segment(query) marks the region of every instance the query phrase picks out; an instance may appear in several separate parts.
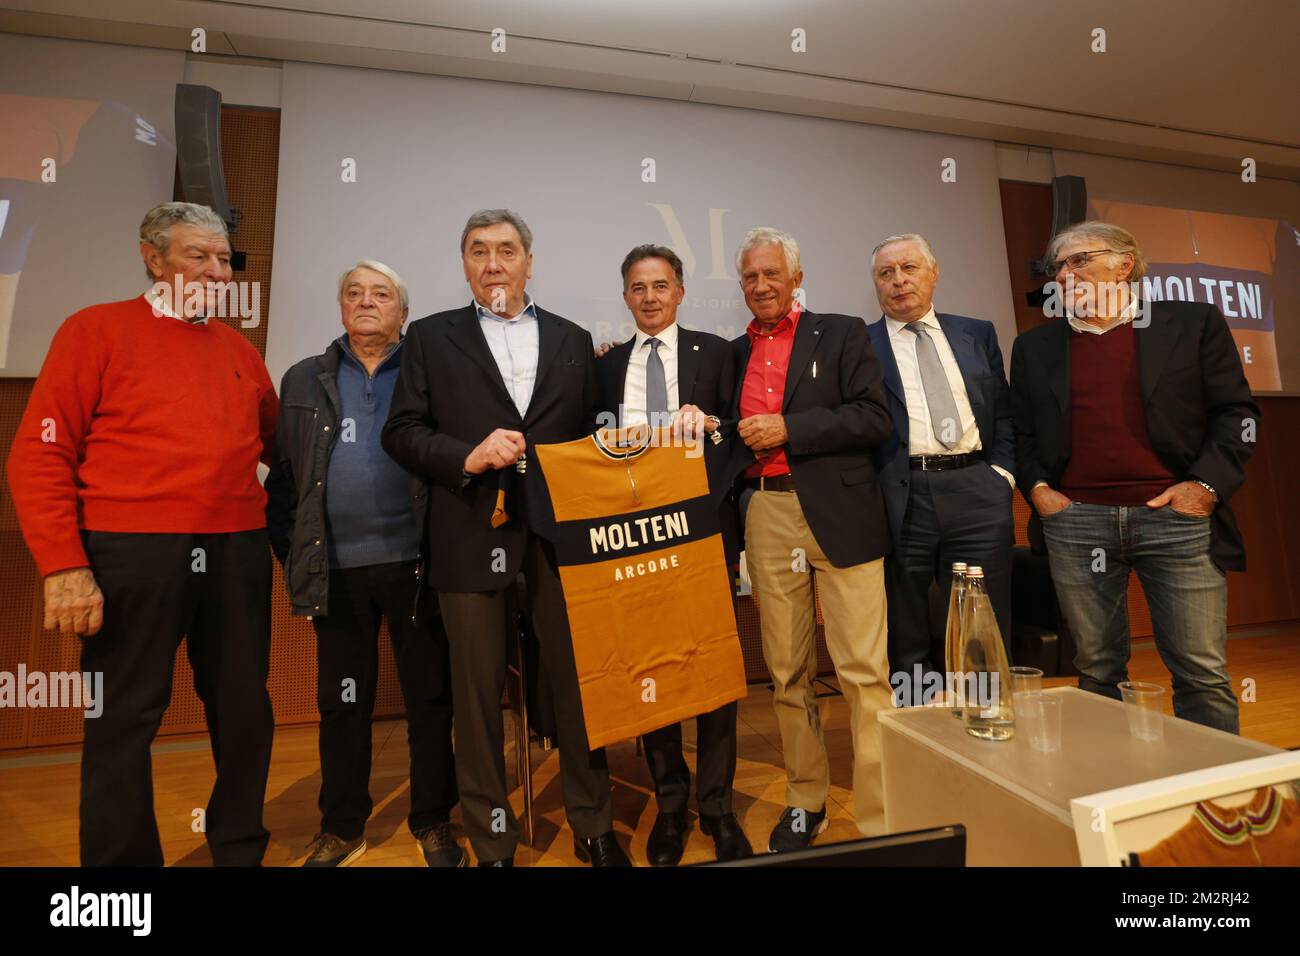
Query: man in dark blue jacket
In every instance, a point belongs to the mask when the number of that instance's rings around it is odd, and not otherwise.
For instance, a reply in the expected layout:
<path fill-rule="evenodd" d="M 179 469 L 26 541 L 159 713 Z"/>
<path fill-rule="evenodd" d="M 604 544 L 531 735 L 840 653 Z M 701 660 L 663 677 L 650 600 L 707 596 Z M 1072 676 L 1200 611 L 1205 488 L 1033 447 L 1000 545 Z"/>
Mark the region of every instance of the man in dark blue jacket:
<path fill-rule="evenodd" d="M 936 577 L 942 594 L 948 595 L 953 561 L 981 565 L 1003 639 L 1009 645 L 1013 474 L 1015 455 L 1008 386 L 994 326 L 988 321 L 935 312 L 932 301 L 940 270 L 927 241 L 915 233 L 883 239 L 872 252 L 872 275 L 883 317 L 868 328 L 872 345 L 882 365 L 895 434 L 874 451 L 895 548 L 886 565 L 890 665 L 900 705 L 919 705 L 926 674 L 945 671 L 945 661 L 931 658 L 928 592 Z"/>
<path fill-rule="evenodd" d="M 400 277 L 383 263 L 365 259 L 340 277 L 339 298 L 345 332 L 321 355 L 304 359 L 286 372 L 280 391 L 281 416 L 274 459 L 266 484 L 269 537 L 283 568 L 294 614 L 311 618 L 317 634 L 321 772 L 321 831 L 310 850 L 305 866 L 343 866 L 365 851 L 364 826 L 373 806 L 368 790 L 371 761 L 371 723 L 377 684 L 377 641 L 381 617 L 386 619 L 407 714 L 411 804 L 408 822 L 428 866 L 464 866 L 467 855 L 457 843 L 448 817 L 458 798 L 451 738 L 452 713 L 447 642 L 434 595 L 421 588 L 426 487 L 387 455 L 380 442 L 399 372 L 409 295 Z"/>

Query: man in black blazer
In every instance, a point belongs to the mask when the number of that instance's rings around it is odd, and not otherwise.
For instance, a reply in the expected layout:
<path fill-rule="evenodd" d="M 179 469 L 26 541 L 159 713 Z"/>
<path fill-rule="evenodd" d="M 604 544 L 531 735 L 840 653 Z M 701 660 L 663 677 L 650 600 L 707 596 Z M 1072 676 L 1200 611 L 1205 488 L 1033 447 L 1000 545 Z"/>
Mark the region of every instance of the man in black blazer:
<path fill-rule="evenodd" d="M 468 220 L 461 242 L 464 271 L 475 298 L 468 306 L 420 319 L 409 329 L 391 410 L 381 440 L 393 460 L 432 482 L 428 500 L 429 584 L 436 589 L 449 640 L 458 781 L 466 831 L 480 865 L 511 865 L 519 836 L 507 796 L 501 700 L 506 671 L 507 593 L 522 570 L 527 586 L 527 609 L 541 646 L 541 659 L 553 691 L 566 811 L 579 857 L 598 866 L 630 865 L 613 835 L 609 777 L 603 751 L 589 750 L 565 605 L 552 554 L 528 528 L 527 494 L 508 493 L 527 482 L 515 480 L 535 444 L 570 441 L 592 432 L 599 400 L 590 335 L 575 324 L 535 306 L 524 290 L 531 273 L 531 232 L 517 213 L 499 209 L 478 211 Z M 509 522 L 493 526 L 500 491 L 505 491 Z"/>
<path fill-rule="evenodd" d="M 720 441 L 727 430 L 734 434 L 734 422 L 723 423 L 736 385 L 731 345 L 717 335 L 683 329 L 675 321 L 684 293 L 682 261 L 670 248 L 645 244 L 630 251 L 621 265 L 624 300 L 638 328 L 632 339 L 606 352 L 595 363 L 601 387 L 603 418 L 622 426 L 672 424 L 696 436 L 701 432 Z M 752 856 L 752 849 L 733 812 L 733 782 L 736 765 L 737 704 L 733 702 L 696 718 L 698 760 L 696 790 L 702 829 L 713 838 L 719 861 Z M 690 826 L 686 808 L 690 794 L 690 773 L 683 756 L 681 724 L 676 723 L 642 736 L 646 755 L 655 787 L 658 811 L 646 848 L 652 866 L 673 866 L 680 861 Z M 733 495 L 723 499 L 721 521 L 729 578 L 734 578 L 739 559 Z"/>
<path fill-rule="evenodd" d="M 1011 550 L 1014 541 L 1012 503 L 1015 447 L 1007 382 L 995 328 L 991 322 L 934 311 L 932 298 L 940 270 L 927 240 L 916 234 L 892 235 L 875 246 L 871 260 L 873 283 L 884 315 L 868 329 L 875 352 L 881 363 L 894 427 L 890 439 L 874 450 L 895 549 L 886 561 L 890 659 L 896 699 L 903 707 L 924 704 L 922 688 L 937 686 L 925 678 L 962 665 L 932 657 L 929 589 L 936 580 L 945 599 L 951 587 L 951 568 L 955 561 L 981 566 L 1004 644 L 1010 646 Z"/>
<path fill-rule="evenodd" d="M 813 587 L 815 575 L 829 649 L 843 693 L 849 704 L 854 753 L 854 817 L 863 835 L 883 833 L 884 816 L 878 712 L 892 706 L 888 675 L 884 556 L 890 551 L 890 537 L 871 451 L 893 433 L 880 368 L 861 318 L 806 311 L 794 295 L 802 280 L 797 242 L 781 230 L 758 228 L 746 235 L 736 259 L 746 303 L 754 316 L 744 336 L 735 340 L 739 384 L 733 406 L 739 409 L 738 435 L 757 457 L 742 478 L 747 565 L 760 611 L 764 654 L 774 682 L 774 699 L 787 771 L 787 806 L 769 839 L 770 851 L 805 848 L 825 826 L 825 801 L 829 786 L 827 757 L 812 680 L 814 676 L 816 607 Z"/>
<path fill-rule="evenodd" d="M 1127 680 L 1130 640 L 1126 595 L 1130 569 L 1137 571 L 1150 607 L 1157 648 L 1172 674 L 1174 710 L 1177 716 L 1234 733 L 1239 729 L 1237 705 L 1226 663 L 1227 571 L 1246 569 L 1243 543 L 1228 502 L 1244 480 L 1259 417 L 1228 326 L 1218 308 L 1209 303 L 1145 301 L 1136 293 L 1147 266 L 1134 237 L 1121 227 L 1092 220 L 1068 228 L 1053 239 L 1047 256 L 1055 265 L 1058 289 L 1047 305 L 1061 305 L 1066 318 L 1020 334 L 1013 347 L 1011 385 L 1017 448 L 1017 482 L 1036 512 L 1030 522 L 1031 542 L 1048 550 L 1057 597 L 1076 640 L 1080 688 L 1119 698 L 1118 683 Z"/>

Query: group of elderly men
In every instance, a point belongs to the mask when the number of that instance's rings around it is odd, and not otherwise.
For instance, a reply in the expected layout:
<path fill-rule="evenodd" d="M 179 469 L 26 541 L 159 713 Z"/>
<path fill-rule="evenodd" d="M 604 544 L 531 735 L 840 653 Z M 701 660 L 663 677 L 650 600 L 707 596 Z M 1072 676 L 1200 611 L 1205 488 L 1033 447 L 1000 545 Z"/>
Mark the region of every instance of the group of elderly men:
<path fill-rule="evenodd" d="M 45 585 L 45 626 L 82 635 L 82 669 L 104 673 L 104 714 L 86 722 L 81 777 L 80 846 L 83 865 L 162 865 L 163 855 L 153 808 L 150 749 L 169 699 L 174 656 L 183 636 L 205 710 L 217 772 L 204 827 L 215 864 L 259 865 L 270 837 L 261 822 L 274 722 L 267 690 L 272 550 L 281 563 L 295 614 L 311 617 L 318 639 L 322 825 L 306 865 L 345 865 L 364 853 L 379 624 L 386 619 L 406 708 L 410 757 L 410 826 L 428 866 L 466 865 L 450 819 L 456 803 L 479 866 L 511 866 L 519 837 L 504 770 L 502 709 L 511 593 L 523 574 L 526 610 L 553 695 L 564 802 L 578 857 L 598 867 L 631 865 L 614 835 L 606 755 L 588 745 L 566 608 L 552 550 L 523 512 L 494 524 L 499 472 L 529 458 L 532 446 L 588 436 L 604 413 L 627 425 L 666 416 L 684 433 L 732 443 L 745 469 L 723 505 L 744 535 L 725 549 L 734 567 L 742 540 L 758 606 L 787 776 L 786 806 L 765 848 L 777 852 L 807 847 L 825 826 L 829 773 L 815 678 L 817 599 L 853 735 L 853 818 L 865 836 L 884 832 L 878 712 L 922 699 L 891 699 L 890 671 L 943 671 L 931 653 L 928 591 L 947 589 L 954 559 L 982 564 L 1003 636 L 1009 636 L 1013 487 L 1032 501 L 1031 538 L 1045 543 L 1062 612 L 1077 641 L 1081 687 L 1116 697 L 1130 657 L 1125 595 L 1130 568 L 1142 579 L 1179 716 L 1236 733 L 1237 706 L 1226 668 L 1226 571 L 1245 567 L 1242 543 L 1228 506 L 1252 447 L 1244 424 L 1258 418 L 1227 323 L 1212 304 L 1142 301 L 1130 293 L 1146 264 L 1131 234 L 1109 223 L 1085 222 L 1054 236 L 1047 254 L 1066 291 L 1066 316 L 1017 337 L 1009 387 L 992 323 L 934 310 L 939 265 L 921 235 L 892 235 L 873 248 L 868 265 L 883 316 L 877 322 L 805 308 L 800 248 L 788 233 L 761 227 L 745 236 L 735 261 L 751 323 L 734 343 L 676 324 L 685 284 L 680 258 L 664 246 L 637 246 L 622 263 L 623 298 L 638 328 L 632 341 L 596 352 L 589 332 L 531 301 L 532 231 L 509 209 L 480 210 L 468 219 L 459 242 L 471 303 L 406 325 L 409 290 L 391 267 L 363 259 L 338 281 L 344 334 L 285 373 L 278 399 L 259 355 L 240 334 L 171 298 L 190 282 L 211 288 L 232 278 L 225 224 L 207 207 L 167 202 L 144 217 L 139 244 L 152 286 L 142 297 L 78 311 L 57 331 L 13 446 L 7 471 L 19 519 Z M 698 716 L 697 800 L 700 825 L 724 860 L 753 853 L 733 808 L 737 705 Z M 658 805 L 646 855 L 655 866 L 678 863 L 690 828 L 690 780 L 678 724 L 644 737 Z M 271 467 L 264 492 L 257 479 L 258 460 Z"/>

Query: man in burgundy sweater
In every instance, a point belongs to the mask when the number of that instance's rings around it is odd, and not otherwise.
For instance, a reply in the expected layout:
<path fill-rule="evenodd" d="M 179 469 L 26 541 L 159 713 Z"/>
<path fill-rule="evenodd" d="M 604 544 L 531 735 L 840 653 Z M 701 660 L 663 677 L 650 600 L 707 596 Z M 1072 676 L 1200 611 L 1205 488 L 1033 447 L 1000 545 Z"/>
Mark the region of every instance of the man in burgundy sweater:
<path fill-rule="evenodd" d="M 186 203 L 165 203 L 148 212 L 140 227 L 140 249 L 153 288 L 135 299 L 89 307 L 69 317 L 56 333 L 13 443 L 7 473 L 21 528 L 44 582 L 45 627 L 82 636 L 81 670 L 102 673 L 102 715 L 85 720 L 80 803 L 80 849 L 82 865 L 163 865 L 163 855 L 153 809 L 150 747 L 169 702 L 176 648 L 183 635 L 209 729 L 217 774 L 202 822 L 213 859 L 217 865 L 258 865 L 268 842 L 262 816 L 274 717 L 266 689 L 270 639 L 270 555 L 257 464 L 272 454 L 278 403 L 263 361 L 247 340 L 212 316 L 220 293 L 212 285 L 232 279 L 225 224 L 210 208 Z"/>
<path fill-rule="evenodd" d="M 1047 253 L 1064 291 L 1066 318 L 1023 333 L 1014 343 L 1010 383 L 1017 445 L 1017 483 L 1034 508 L 1029 530 L 1032 543 L 1046 542 L 1057 597 L 1076 644 L 1080 688 L 1119 698 L 1118 683 L 1127 680 L 1130 640 L 1126 595 L 1130 569 L 1137 571 L 1150 608 L 1157 647 L 1172 676 L 1176 716 L 1234 733 L 1239 729 L 1237 704 L 1226 663 L 1227 571 L 1246 569 L 1243 543 L 1228 502 L 1244 480 L 1259 417 L 1228 326 L 1217 307 L 1208 303 L 1141 300 L 1133 293 L 1147 266 L 1133 236 L 1121 227 L 1092 220 L 1069 227 L 1054 238 Z"/>

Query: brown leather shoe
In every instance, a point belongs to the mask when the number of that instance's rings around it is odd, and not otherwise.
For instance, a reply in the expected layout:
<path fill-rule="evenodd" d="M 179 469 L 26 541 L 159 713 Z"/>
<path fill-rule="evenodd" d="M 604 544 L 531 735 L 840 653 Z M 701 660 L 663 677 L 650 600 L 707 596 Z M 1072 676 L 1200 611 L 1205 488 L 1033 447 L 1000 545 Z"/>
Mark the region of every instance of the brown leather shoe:
<path fill-rule="evenodd" d="M 349 842 L 331 833 L 319 833 L 309 847 L 308 857 L 302 866 L 311 868 L 324 867 L 341 867 L 350 865 L 365 852 L 367 845 L 363 836 Z"/>
<path fill-rule="evenodd" d="M 467 866 L 467 855 L 462 847 L 457 843 L 453 826 L 448 822 L 443 822 L 414 834 L 426 866 L 433 868 L 453 868 Z"/>

